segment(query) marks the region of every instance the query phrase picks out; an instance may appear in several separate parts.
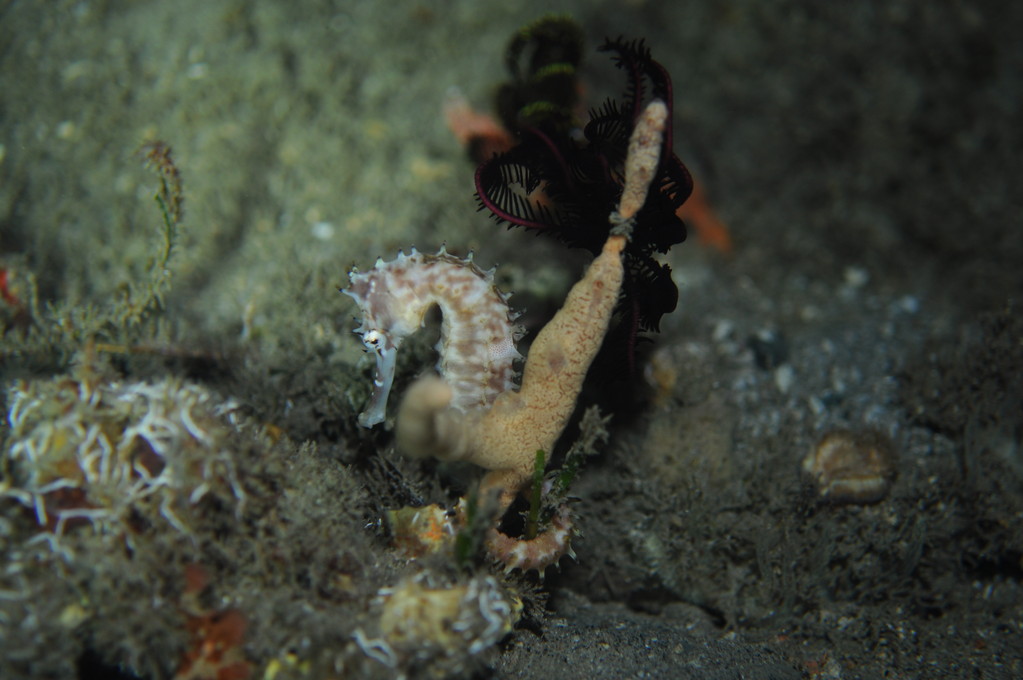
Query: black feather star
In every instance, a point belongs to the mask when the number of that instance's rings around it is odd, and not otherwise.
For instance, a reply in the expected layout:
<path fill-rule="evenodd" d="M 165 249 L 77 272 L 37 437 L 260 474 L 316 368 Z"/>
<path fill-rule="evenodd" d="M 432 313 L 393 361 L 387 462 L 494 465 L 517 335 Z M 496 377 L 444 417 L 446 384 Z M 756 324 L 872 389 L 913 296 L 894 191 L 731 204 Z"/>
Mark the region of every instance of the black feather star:
<path fill-rule="evenodd" d="M 550 234 L 570 247 L 585 248 L 597 256 L 610 231 L 609 216 L 619 201 L 624 183 L 624 162 L 634 122 L 647 102 L 657 97 L 667 104 L 669 113 L 660 165 L 646 203 L 637 216 L 631 239 L 626 251 L 626 278 L 619 313 L 633 343 L 637 331 L 658 331 L 661 317 L 676 307 L 678 295 L 669 267 L 656 261 L 653 253 L 664 253 L 687 237 L 685 225 L 675 213 L 693 191 L 691 175 L 672 150 L 671 106 L 672 90 L 670 77 L 641 41 L 624 42 L 620 39 L 607 41 L 598 49 L 613 53 L 616 65 L 627 73 L 626 89 L 621 103 L 610 99 L 591 113 L 581 141 L 572 137 L 560 114 L 550 125 L 539 119 L 515 130 L 521 140 L 514 148 L 479 165 L 474 178 L 481 209 L 487 209 L 498 222 Z"/>

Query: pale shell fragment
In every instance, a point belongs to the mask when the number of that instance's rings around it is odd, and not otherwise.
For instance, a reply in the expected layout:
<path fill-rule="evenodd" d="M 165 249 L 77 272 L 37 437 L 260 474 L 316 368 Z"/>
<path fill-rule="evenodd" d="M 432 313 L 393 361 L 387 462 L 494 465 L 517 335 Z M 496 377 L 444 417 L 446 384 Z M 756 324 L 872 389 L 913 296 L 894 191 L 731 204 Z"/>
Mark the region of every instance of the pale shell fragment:
<path fill-rule="evenodd" d="M 820 498 L 838 504 L 869 504 L 878 502 L 886 496 L 895 478 L 894 454 L 892 444 L 887 437 L 876 431 L 857 432 L 843 428 L 826 432 L 803 461 L 802 468 L 815 480 Z"/>

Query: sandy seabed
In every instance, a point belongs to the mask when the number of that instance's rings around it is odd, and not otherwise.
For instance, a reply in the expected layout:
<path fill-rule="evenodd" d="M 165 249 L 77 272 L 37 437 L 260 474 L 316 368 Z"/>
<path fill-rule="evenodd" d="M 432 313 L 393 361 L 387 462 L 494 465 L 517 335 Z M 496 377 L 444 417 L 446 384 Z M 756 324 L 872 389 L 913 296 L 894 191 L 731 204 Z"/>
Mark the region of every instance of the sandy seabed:
<path fill-rule="evenodd" d="M 1023 346 L 1019 306 L 1023 273 L 1020 8 L 1000 2 L 524 2 L 380 3 L 186 2 L 13 2 L 0 8 L 0 322 L 5 412 L 0 512 L 0 675 L 6 678 L 333 677 L 1015 678 L 1023 675 Z M 337 293 L 349 270 L 409 247 L 467 253 L 492 266 L 531 335 L 550 316 L 587 260 L 554 242 L 497 226 L 475 207 L 472 164 L 446 128 L 440 106 L 453 85 L 484 111 L 504 79 L 503 48 L 517 28 L 552 10 L 572 13 L 589 40 L 581 80 L 588 102 L 620 94 L 622 78 L 595 49 L 605 36 L 643 38 L 674 80 L 675 148 L 731 231 L 734 249 L 725 254 L 691 236 L 665 257 L 680 291 L 678 307 L 641 348 L 639 386 L 624 399 L 598 365 L 583 398 L 611 415 L 610 438 L 573 486 L 577 557 L 540 582 L 479 563 L 467 571 L 440 557 L 409 562 L 393 549 L 386 512 L 405 506 L 453 503 L 479 472 L 401 458 L 389 430 L 365 431 L 354 423 L 369 393 L 370 365 L 355 334 L 351 300 Z M 835 432 L 892 458 L 883 489 L 861 503 L 821 494 L 802 461 Z M 183 184 L 184 212 L 167 263 L 157 173 L 144 169 L 139 146 L 156 139 L 169 145 Z M 134 486 L 69 468 L 99 437 L 131 443 L 131 474 L 162 480 Z M 431 363 L 429 338 L 412 341 L 399 365 L 398 392 Z M 519 605 L 506 633 L 488 628 L 484 600 Z M 140 446 L 126 434 L 156 418 L 171 424 Z M 426 612 L 453 598 L 462 604 L 457 627 Z M 388 620 L 397 592 L 429 603 L 401 610 L 407 625 Z M 48 513 L 75 508 L 78 517 L 57 527 Z"/>

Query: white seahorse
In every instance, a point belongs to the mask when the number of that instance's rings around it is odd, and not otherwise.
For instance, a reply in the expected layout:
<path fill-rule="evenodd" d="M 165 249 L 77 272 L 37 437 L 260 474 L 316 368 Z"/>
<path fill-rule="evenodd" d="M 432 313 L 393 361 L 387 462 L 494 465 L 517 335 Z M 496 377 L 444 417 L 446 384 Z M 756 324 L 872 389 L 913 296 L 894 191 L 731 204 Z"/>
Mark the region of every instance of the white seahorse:
<path fill-rule="evenodd" d="M 465 260 L 449 255 L 443 247 L 436 255 L 424 254 L 412 247 L 410 255 L 400 251 L 395 260 L 388 262 L 378 259 L 372 271 L 361 273 L 354 269 L 349 273 L 350 286 L 340 291 L 354 298 L 362 313 L 362 324 L 354 331 L 361 336 L 366 347 L 376 355 L 373 398 L 358 419 L 360 425 L 368 428 L 384 421 L 387 402 L 394 376 L 397 351 L 405 337 L 424 327 L 426 314 L 433 305 L 438 305 L 442 313 L 441 337 L 436 347 L 439 354 L 437 370 L 453 392 L 452 407 L 465 412 L 488 407 L 500 393 L 515 388 L 515 362 L 523 359 L 515 346 L 524 331 L 514 322 L 518 315 L 510 312 L 507 302 L 509 295 L 498 290 L 493 283 L 493 269 L 484 272 L 472 262 L 472 254 Z"/>

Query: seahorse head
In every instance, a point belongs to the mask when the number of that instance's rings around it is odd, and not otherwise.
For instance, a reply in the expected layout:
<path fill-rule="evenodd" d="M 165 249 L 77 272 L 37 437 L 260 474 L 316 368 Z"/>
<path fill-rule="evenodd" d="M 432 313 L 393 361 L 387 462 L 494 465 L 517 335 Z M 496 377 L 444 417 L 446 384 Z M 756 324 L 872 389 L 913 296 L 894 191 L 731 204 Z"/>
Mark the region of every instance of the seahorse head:
<path fill-rule="evenodd" d="M 372 396 L 369 405 L 358 417 L 359 424 L 368 428 L 383 422 L 388 398 L 395 372 L 397 352 L 404 338 L 419 329 L 428 304 L 416 304 L 415 296 L 406 293 L 410 288 L 405 281 L 409 268 L 423 257 L 413 247 L 409 256 L 400 251 L 397 260 L 387 263 L 378 258 L 374 268 L 363 274 L 354 269 L 349 274 L 350 286 L 340 291 L 355 300 L 362 313 L 362 323 L 354 332 L 360 335 L 366 348 L 375 355 L 376 363 Z"/>

